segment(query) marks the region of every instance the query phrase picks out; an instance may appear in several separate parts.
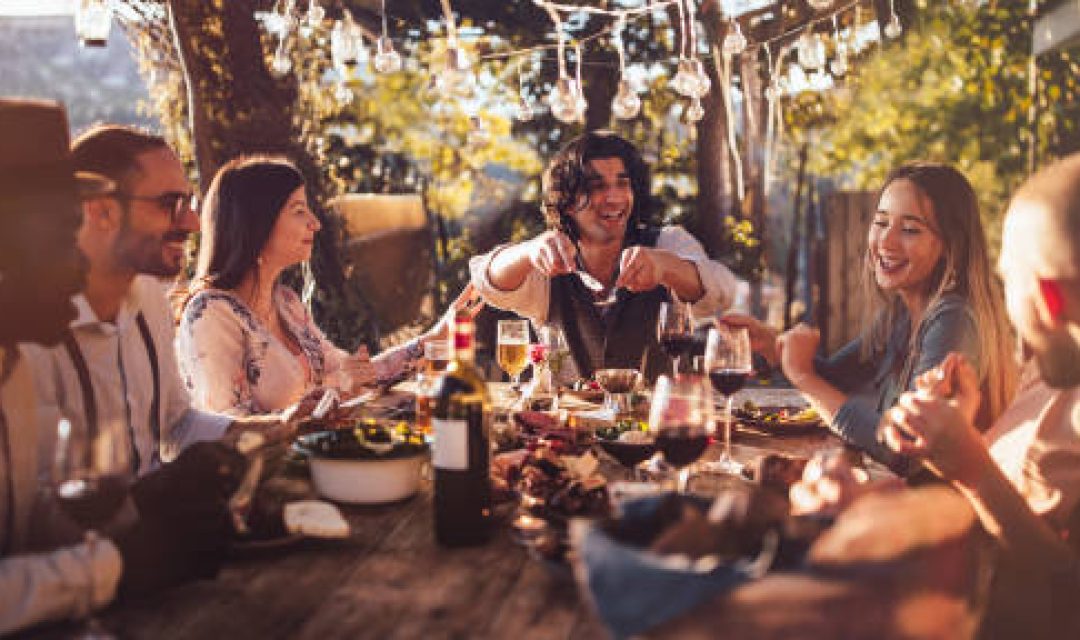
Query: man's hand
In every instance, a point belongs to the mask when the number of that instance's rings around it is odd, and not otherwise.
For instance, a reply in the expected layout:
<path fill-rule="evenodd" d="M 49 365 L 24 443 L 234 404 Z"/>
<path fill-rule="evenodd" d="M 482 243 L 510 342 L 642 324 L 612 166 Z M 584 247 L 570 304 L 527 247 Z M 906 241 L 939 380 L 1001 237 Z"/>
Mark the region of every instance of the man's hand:
<path fill-rule="evenodd" d="M 304 416 L 297 412 L 291 412 L 286 418 L 276 414 L 249 416 L 235 419 L 222 438 L 222 442 L 234 448 L 243 441 L 245 432 L 259 437 L 259 447 L 270 445 L 290 443 L 297 434 L 298 430 L 298 423 Z"/>
<path fill-rule="evenodd" d="M 777 349 L 777 341 L 778 335 L 776 331 L 752 316 L 735 313 L 727 313 L 718 320 L 728 327 L 746 327 L 751 344 L 751 349 L 765 358 L 771 366 L 775 366 L 779 360 L 779 353 Z"/>
<path fill-rule="evenodd" d="M 967 422 L 973 424 L 981 401 L 981 393 L 977 374 L 971 365 L 962 354 L 954 352 L 947 355 L 940 365 L 920 375 L 915 382 L 916 392 L 923 396 L 954 400 L 957 407 L 964 416 Z"/>
<path fill-rule="evenodd" d="M 784 373 L 793 384 L 800 386 L 800 381 L 815 374 L 813 359 L 817 351 L 820 341 L 820 333 L 817 329 L 801 323 L 779 337 L 776 342 L 776 347 Z"/>
<path fill-rule="evenodd" d="M 572 240 L 565 234 L 556 230 L 548 230 L 527 242 L 527 254 L 530 263 L 535 270 L 549 278 L 570 273 L 576 270 L 576 263 L 577 249 Z"/>
<path fill-rule="evenodd" d="M 973 413 L 966 404 L 967 400 L 952 399 L 916 392 L 902 394 L 896 406 L 887 412 L 882 427 L 882 438 L 889 447 L 898 453 L 922 459 L 930 469 L 947 481 L 969 486 L 975 484 L 987 466 L 993 464 L 980 435 L 971 424 L 968 414 Z"/>
<path fill-rule="evenodd" d="M 658 286 L 670 284 L 666 281 L 666 273 L 667 263 L 673 256 L 666 251 L 639 246 L 632 246 L 623 250 L 620 257 L 619 275 L 614 286 L 624 288 L 634 292 L 648 291 Z"/>

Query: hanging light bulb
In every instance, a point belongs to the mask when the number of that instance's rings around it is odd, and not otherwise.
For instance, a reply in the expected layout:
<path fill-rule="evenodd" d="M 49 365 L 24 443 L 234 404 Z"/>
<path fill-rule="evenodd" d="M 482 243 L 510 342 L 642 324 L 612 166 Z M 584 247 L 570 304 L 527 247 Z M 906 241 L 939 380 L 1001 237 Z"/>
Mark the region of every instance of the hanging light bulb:
<path fill-rule="evenodd" d="M 711 85 L 711 81 L 701 60 L 697 58 L 693 58 L 687 61 L 687 66 L 689 77 L 687 85 L 687 97 L 692 97 L 701 98 L 708 94 Z"/>
<path fill-rule="evenodd" d="M 809 76 L 808 82 L 811 89 L 818 92 L 823 92 L 831 89 L 834 85 L 832 78 L 824 69 L 819 69 Z"/>
<path fill-rule="evenodd" d="M 357 65 L 358 59 L 357 41 L 354 37 L 352 30 L 347 24 L 351 20 L 346 13 L 346 20 L 336 21 L 331 31 L 331 58 L 334 66 L 340 70 L 348 70 Z"/>
<path fill-rule="evenodd" d="M 291 71 L 292 67 L 292 62 L 284 47 L 284 41 L 276 50 L 271 62 L 271 72 L 277 77 L 283 77 Z"/>
<path fill-rule="evenodd" d="M 833 0 L 807 0 L 808 4 L 813 10 L 818 11 L 823 11 L 829 8 L 833 4 Z"/>
<path fill-rule="evenodd" d="M 469 95 L 473 89 L 474 79 L 471 70 L 471 62 L 465 51 L 454 41 L 450 41 L 447 48 L 444 66 L 437 74 L 435 78 L 435 89 L 445 97 L 457 96 L 462 97 Z"/>
<path fill-rule="evenodd" d="M 806 69 L 817 69 L 824 66 L 826 57 L 824 44 L 818 36 L 807 31 L 800 38 L 797 44 L 797 55 L 799 64 Z"/>
<path fill-rule="evenodd" d="M 490 135 L 481 118 L 476 115 L 470 116 L 470 130 L 468 136 L 468 145 L 475 147 L 481 147 L 490 144 Z"/>
<path fill-rule="evenodd" d="M 676 93 L 682 96 L 690 97 L 694 80 L 693 74 L 689 64 L 689 59 L 683 58 L 679 60 L 676 73 L 669 82 L 669 87 Z"/>
<path fill-rule="evenodd" d="M 107 0 L 80 0 L 76 6 L 74 18 L 76 35 L 82 47 L 105 47 L 111 27 L 112 17 L 110 6 Z"/>
<path fill-rule="evenodd" d="M 896 39 L 902 34 L 903 28 L 901 23 L 897 15 L 894 10 L 891 16 L 883 31 L 886 38 L 891 39 Z"/>
<path fill-rule="evenodd" d="M 625 120 L 633 119 L 640 113 L 641 107 L 641 101 L 639 97 L 632 87 L 630 82 L 624 78 L 619 83 L 617 91 L 612 103 L 612 113 L 615 118 Z"/>
<path fill-rule="evenodd" d="M 402 58 L 395 50 L 392 40 L 388 36 L 384 35 L 379 38 L 377 45 L 377 52 L 373 60 L 373 65 L 376 72 L 382 74 L 392 74 L 401 71 L 403 64 Z"/>
<path fill-rule="evenodd" d="M 341 106 L 346 106 L 352 103 L 355 97 L 354 93 L 348 85 L 343 80 L 335 85 L 333 93 L 334 100 Z"/>
<path fill-rule="evenodd" d="M 568 124 L 578 121 L 580 113 L 580 89 L 576 80 L 568 77 L 562 77 L 557 81 L 555 86 L 547 98 L 547 102 L 553 117 L 562 122 Z"/>
<path fill-rule="evenodd" d="M 320 25 L 325 17 L 325 10 L 322 6 L 318 4 L 317 0 L 310 0 L 306 16 L 306 22 L 308 26 L 314 28 Z"/>
<path fill-rule="evenodd" d="M 528 122 L 534 119 L 535 115 L 535 111 L 528 101 L 524 96 L 520 96 L 518 102 L 516 103 L 515 116 L 516 119 L 522 122 Z"/>
<path fill-rule="evenodd" d="M 846 52 L 842 54 L 838 54 L 836 58 L 831 62 L 829 68 L 833 75 L 839 78 L 844 76 L 848 72 L 849 68 Z"/>
<path fill-rule="evenodd" d="M 696 97 L 691 99 L 690 103 L 685 111 L 686 120 L 691 123 L 695 123 L 701 120 L 704 116 L 705 112 L 700 100 Z"/>
<path fill-rule="evenodd" d="M 731 28 L 725 36 L 722 42 L 722 53 L 726 56 L 732 56 L 741 54 L 745 51 L 748 43 L 747 39 L 743 33 L 738 22 L 733 19 L 730 22 Z"/>

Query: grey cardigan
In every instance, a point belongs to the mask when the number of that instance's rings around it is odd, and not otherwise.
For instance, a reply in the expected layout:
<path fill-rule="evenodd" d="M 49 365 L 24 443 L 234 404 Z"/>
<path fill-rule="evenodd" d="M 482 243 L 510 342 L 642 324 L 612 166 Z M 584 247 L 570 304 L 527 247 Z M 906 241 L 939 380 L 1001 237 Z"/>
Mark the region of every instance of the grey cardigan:
<path fill-rule="evenodd" d="M 909 340 L 910 325 L 906 311 L 901 315 L 887 343 L 883 354 L 869 362 L 860 361 L 861 338 L 855 339 L 828 358 L 815 360 L 815 368 L 821 376 L 848 396 L 848 400 L 838 410 L 831 427 L 845 441 L 856 446 L 901 475 L 907 475 L 909 460 L 894 453 L 878 440 L 878 427 L 883 413 L 893 406 L 903 392 L 912 389 L 917 376 L 939 364 L 948 353 L 955 351 L 963 354 L 975 368 L 981 381 L 985 377 L 974 314 L 965 298 L 955 294 L 946 294 L 929 309 L 914 341 Z"/>

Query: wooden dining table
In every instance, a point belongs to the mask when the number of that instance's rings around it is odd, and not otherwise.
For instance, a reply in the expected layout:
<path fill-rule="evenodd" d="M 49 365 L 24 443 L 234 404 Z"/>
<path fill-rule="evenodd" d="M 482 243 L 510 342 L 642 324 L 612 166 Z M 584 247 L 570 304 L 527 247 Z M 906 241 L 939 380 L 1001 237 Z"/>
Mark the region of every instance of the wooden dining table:
<path fill-rule="evenodd" d="M 238 549 L 215 579 L 192 583 L 138 600 L 113 605 L 101 615 L 105 625 L 123 638 L 511 638 L 603 638 L 609 636 L 566 567 L 538 561 L 514 541 L 507 525 L 512 516 L 511 504 L 495 510 L 499 524 L 490 543 L 476 548 L 449 549 L 438 546 L 433 537 L 431 486 L 426 481 L 417 495 L 400 503 L 380 506 L 339 505 L 353 532 L 343 540 L 297 539 Z M 813 566 L 794 572 L 770 575 L 739 588 L 656 631 L 657 637 L 780 637 L 803 638 L 874 637 L 970 637 L 978 612 L 969 604 L 978 586 L 978 564 L 969 533 L 973 520 L 960 501 L 940 490 L 907 497 L 907 502 L 869 505 L 869 513 L 852 523 L 857 532 L 829 531 Z M 825 429 L 781 438 L 736 430 L 733 454 L 743 463 L 770 451 L 802 456 L 839 443 Z M 311 491 L 304 477 L 273 480 L 299 495 Z M 910 533 L 903 542 L 889 539 L 901 523 Z"/>

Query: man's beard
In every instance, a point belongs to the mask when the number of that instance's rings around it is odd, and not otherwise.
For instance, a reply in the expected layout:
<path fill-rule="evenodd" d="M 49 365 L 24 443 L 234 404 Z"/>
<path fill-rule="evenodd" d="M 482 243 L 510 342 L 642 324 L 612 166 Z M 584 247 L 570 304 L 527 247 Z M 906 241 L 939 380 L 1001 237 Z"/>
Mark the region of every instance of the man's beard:
<path fill-rule="evenodd" d="M 189 234 L 183 231 L 170 231 L 158 237 L 147 235 L 138 235 L 132 232 L 130 227 L 124 227 L 114 244 L 114 252 L 117 263 L 130 269 L 136 273 L 158 277 L 172 277 L 177 275 L 182 267 L 182 259 L 174 265 L 164 259 L 164 244 L 176 240 L 185 241 Z"/>
<path fill-rule="evenodd" d="M 1056 388 L 1069 388 L 1080 384 L 1080 348 L 1069 335 L 1064 334 L 1051 336 L 1046 348 L 1035 353 L 1035 359 L 1042 378 L 1049 386 Z"/>

